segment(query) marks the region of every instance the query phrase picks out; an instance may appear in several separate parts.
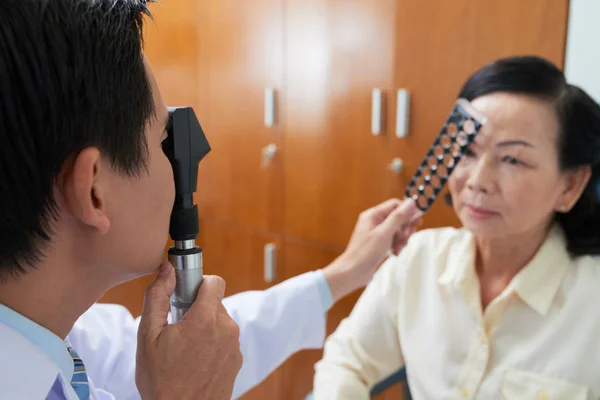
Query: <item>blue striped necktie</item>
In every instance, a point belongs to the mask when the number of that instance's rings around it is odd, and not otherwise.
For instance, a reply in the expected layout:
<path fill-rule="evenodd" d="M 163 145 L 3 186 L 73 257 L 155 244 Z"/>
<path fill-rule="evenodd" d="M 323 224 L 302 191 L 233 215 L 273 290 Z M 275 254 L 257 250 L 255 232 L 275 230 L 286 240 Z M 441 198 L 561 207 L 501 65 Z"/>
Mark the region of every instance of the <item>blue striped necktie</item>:
<path fill-rule="evenodd" d="M 78 396 L 82 400 L 89 400 L 90 396 L 90 391 L 89 387 L 88 378 L 83 362 L 79 356 L 74 349 L 70 346 L 68 346 L 68 350 L 74 362 L 74 373 L 71 382 L 71 384 Z"/>

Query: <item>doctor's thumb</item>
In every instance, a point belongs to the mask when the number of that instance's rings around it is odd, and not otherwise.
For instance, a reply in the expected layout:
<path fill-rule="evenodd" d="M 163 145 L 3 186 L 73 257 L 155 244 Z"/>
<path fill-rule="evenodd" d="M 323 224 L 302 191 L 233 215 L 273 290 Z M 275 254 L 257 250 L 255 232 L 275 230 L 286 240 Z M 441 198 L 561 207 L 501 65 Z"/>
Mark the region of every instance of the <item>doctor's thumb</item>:
<path fill-rule="evenodd" d="M 392 211 L 378 227 L 382 235 L 391 238 L 397 233 L 402 231 L 406 227 L 414 223 L 422 214 L 421 210 L 418 209 L 413 199 L 405 199 L 398 207 Z"/>
<path fill-rule="evenodd" d="M 170 297 L 175 290 L 176 282 L 174 269 L 168 261 L 164 261 L 160 268 L 154 281 L 147 288 L 145 295 L 140 324 L 139 331 L 152 336 L 157 336 L 168 323 L 167 319 L 170 308 Z"/>

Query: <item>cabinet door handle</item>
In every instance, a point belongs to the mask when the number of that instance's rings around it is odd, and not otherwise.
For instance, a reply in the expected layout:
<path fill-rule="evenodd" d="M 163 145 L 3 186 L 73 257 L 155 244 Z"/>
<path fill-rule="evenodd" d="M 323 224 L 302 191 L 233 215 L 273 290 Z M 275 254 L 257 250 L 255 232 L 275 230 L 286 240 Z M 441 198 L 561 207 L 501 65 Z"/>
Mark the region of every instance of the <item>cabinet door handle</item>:
<path fill-rule="evenodd" d="M 272 143 L 262 149 L 262 161 L 261 166 L 262 168 L 266 168 L 271 162 L 275 157 L 277 153 L 277 145 Z"/>
<path fill-rule="evenodd" d="M 382 93 L 380 89 L 374 88 L 372 92 L 372 113 L 371 130 L 373 135 L 380 135 L 382 130 Z"/>
<path fill-rule="evenodd" d="M 264 250 L 264 280 L 269 283 L 273 282 L 275 280 L 276 262 L 276 244 L 270 243 L 265 245 Z"/>
<path fill-rule="evenodd" d="M 399 89 L 397 93 L 397 99 L 396 122 L 396 136 L 399 138 L 405 137 L 408 133 L 410 113 L 410 93 L 405 89 Z"/>
<path fill-rule="evenodd" d="M 390 164 L 389 163 L 389 168 L 396 174 L 400 174 L 403 170 L 404 166 L 403 164 L 403 160 L 400 158 L 394 158 Z"/>
<path fill-rule="evenodd" d="M 267 128 L 273 127 L 275 124 L 275 88 L 266 88 L 264 96 L 264 123 Z"/>

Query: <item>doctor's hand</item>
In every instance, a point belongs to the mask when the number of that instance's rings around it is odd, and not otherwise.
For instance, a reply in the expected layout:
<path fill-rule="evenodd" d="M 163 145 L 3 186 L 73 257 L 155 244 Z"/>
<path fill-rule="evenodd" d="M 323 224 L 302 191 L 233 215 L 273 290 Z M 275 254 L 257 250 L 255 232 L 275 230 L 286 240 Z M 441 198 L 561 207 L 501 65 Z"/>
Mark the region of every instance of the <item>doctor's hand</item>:
<path fill-rule="evenodd" d="M 398 255 L 407 243 L 408 239 L 421 223 L 420 217 L 422 213 L 416 206 L 414 200 L 408 199 L 401 201 L 397 199 L 391 199 L 361 213 L 358 220 L 348 245 L 344 253 L 331 264 L 323 269 L 331 290 L 334 302 L 354 291 L 367 285 L 378 268 L 387 257 L 392 254 Z"/>
<path fill-rule="evenodd" d="M 136 384 L 143 400 L 180 399 L 192 399 L 229 400 L 232 395 L 234 383 L 242 364 L 239 340 L 239 328 L 229 315 L 222 304 L 226 283 L 220 278 L 213 276 L 205 276 L 194 304 L 178 323 L 169 325 L 166 320 L 170 309 L 170 297 L 175 288 L 176 281 L 173 267 L 166 261 L 162 266 L 156 279 L 147 289 L 139 328 L 136 369 Z"/>

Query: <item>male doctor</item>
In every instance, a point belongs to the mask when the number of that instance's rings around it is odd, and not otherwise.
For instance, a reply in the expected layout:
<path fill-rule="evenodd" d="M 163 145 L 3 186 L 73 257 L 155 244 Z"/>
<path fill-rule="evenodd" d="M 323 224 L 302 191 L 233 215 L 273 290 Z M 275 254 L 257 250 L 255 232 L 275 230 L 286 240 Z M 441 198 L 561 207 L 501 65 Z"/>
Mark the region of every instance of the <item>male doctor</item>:
<path fill-rule="evenodd" d="M 415 227 L 418 215 L 412 201 L 391 200 L 361 214 L 347 250 L 328 267 L 296 277 L 266 291 L 244 293 L 223 299 L 225 284 L 219 277 L 206 276 L 193 307 L 180 322 L 168 325 L 169 297 L 176 285 L 172 266 L 162 262 L 174 196 L 172 168 L 160 145 L 166 137 L 167 112 L 149 64 L 141 50 L 143 17 L 149 12 L 144 0 L 3 0 L 0 4 L 0 399 L 227 399 L 239 396 L 262 380 L 295 351 L 323 346 L 326 312 L 336 300 L 365 285 L 390 251 L 398 253 Z M 94 304 L 105 291 L 116 284 L 159 270 L 159 274 L 147 291 L 142 317 L 135 320 L 122 306 Z"/>

